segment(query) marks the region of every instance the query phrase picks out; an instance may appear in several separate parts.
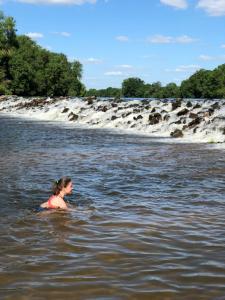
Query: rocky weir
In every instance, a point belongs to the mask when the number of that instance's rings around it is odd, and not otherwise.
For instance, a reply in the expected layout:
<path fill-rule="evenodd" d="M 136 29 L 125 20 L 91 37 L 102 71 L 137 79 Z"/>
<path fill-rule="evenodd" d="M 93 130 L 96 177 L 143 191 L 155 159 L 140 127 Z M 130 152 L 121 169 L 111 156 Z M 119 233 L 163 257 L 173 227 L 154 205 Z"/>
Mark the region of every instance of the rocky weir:
<path fill-rule="evenodd" d="M 66 97 L 50 98 L 26 98 L 15 96 L 0 96 L 0 114 L 9 114 L 13 116 L 17 116 L 41 120 L 68 122 L 72 125 L 83 125 L 96 128 L 107 128 L 160 137 L 170 137 L 178 141 L 213 143 L 225 143 L 225 100 L 166 99 L 157 100 L 151 99 L 136 100 L 114 99 L 104 99 L 92 97 L 82 98 L 70 98 Z"/>

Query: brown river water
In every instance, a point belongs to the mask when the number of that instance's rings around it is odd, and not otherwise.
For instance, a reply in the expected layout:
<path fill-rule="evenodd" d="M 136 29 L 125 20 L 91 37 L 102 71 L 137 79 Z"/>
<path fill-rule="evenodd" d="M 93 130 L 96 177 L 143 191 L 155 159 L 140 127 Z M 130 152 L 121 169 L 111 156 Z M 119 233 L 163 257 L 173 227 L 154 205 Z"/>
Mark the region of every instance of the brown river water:
<path fill-rule="evenodd" d="M 60 123 L 31 121 L 0 116 L 0 193 L 1 205 L 0 234 L 0 299 L 8 300 L 45 299 L 96 299 L 107 300 L 132 299 L 169 300 L 179 299 L 202 300 L 225 300 L 225 177 L 224 150 L 216 149 L 212 145 L 198 144 L 178 144 L 150 137 L 114 133 L 106 130 L 63 127 Z M 71 208 L 69 212 L 55 211 L 36 213 L 35 208 L 50 196 L 52 181 L 65 175 L 71 176 L 74 183 L 74 192 L 67 200 Z"/>

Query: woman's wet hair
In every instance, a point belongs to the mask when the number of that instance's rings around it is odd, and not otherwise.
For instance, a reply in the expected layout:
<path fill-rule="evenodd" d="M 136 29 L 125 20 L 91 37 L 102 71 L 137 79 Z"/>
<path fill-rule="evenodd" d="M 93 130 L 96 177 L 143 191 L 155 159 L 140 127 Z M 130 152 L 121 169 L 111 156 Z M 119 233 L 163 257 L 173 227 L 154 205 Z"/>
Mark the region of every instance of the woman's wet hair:
<path fill-rule="evenodd" d="M 64 177 L 60 178 L 57 182 L 56 180 L 53 184 L 53 194 L 55 195 L 59 195 L 60 191 L 64 188 L 72 181 L 71 178 L 67 177 Z"/>

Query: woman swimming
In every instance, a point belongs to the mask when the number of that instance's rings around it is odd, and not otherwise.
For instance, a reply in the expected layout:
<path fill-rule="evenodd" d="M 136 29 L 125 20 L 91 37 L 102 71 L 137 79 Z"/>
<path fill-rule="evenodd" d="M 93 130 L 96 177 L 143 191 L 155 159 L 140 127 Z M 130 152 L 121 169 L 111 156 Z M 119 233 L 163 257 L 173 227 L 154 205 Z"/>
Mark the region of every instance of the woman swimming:
<path fill-rule="evenodd" d="M 53 195 L 45 202 L 40 205 L 40 210 L 45 209 L 63 209 L 67 210 L 69 208 L 64 200 L 64 196 L 69 195 L 73 192 L 72 191 L 73 187 L 71 178 L 67 177 L 62 177 L 62 178 L 55 182 L 54 181 L 53 188 Z"/>

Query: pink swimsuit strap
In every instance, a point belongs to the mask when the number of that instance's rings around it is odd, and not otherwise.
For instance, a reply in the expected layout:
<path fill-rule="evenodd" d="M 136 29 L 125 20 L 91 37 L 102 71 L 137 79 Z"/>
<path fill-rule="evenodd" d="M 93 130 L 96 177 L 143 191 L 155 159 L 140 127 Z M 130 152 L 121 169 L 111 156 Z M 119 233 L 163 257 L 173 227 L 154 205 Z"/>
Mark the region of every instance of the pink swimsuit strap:
<path fill-rule="evenodd" d="M 57 207 L 51 204 L 51 200 L 56 196 L 53 195 L 49 198 L 48 203 L 48 207 L 53 209 L 56 208 L 57 208 Z"/>

